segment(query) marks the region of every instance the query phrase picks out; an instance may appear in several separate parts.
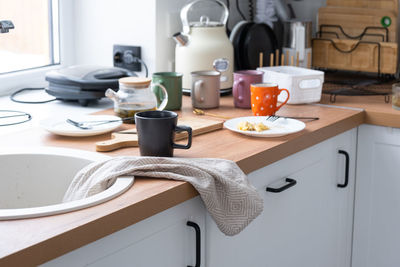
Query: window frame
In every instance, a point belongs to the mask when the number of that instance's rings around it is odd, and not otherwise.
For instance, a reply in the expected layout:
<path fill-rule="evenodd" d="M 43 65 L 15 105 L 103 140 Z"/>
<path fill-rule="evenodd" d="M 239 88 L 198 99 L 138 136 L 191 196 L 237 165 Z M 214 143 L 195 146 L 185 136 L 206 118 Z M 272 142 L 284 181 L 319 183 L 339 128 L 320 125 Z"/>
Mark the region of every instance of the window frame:
<path fill-rule="evenodd" d="M 73 20 L 73 1 L 67 0 L 49 0 L 52 2 L 51 7 L 53 12 L 57 8 L 58 13 L 54 13 L 48 18 L 52 20 L 50 31 L 52 41 L 50 53 L 53 53 L 53 62 L 49 65 L 0 74 L 0 96 L 8 95 L 21 88 L 30 87 L 46 87 L 45 74 L 49 71 L 61 68 L 65 66 L 72 65 L 74 57 L 73 28 L 74 25 Z M 58 23 L 52 23 L 58 18 Z M 58 32 L 58 37 L 53 35 L 57 35 Z M 58 61 L 60 63 L 54 63 Z"/>

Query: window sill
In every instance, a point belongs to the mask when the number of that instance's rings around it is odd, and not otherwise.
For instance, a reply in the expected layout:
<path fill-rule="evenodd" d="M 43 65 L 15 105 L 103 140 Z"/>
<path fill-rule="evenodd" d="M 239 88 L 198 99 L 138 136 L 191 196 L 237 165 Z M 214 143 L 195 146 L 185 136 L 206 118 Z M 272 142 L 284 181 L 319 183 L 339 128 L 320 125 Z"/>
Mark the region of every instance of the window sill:
<path fill-rule="evenodd" d="M 0 74 L 0 96 L 9 95 L 19 89 L 29 87 L 44 87 L 48 84 L 45 80 L 45 74 L 50 71 L 58 69 L 63 66 L 59 64 L 52 65 L 38 68 L 36 68 L 22 71 Z"/>

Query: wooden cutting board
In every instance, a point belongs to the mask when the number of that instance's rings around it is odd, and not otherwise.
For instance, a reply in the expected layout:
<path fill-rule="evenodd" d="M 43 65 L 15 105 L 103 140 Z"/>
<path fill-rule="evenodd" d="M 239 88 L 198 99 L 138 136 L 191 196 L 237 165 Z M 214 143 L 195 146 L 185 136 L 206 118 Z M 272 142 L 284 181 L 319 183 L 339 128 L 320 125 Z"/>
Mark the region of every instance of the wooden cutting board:
<path fill-rule="evenodd" d="M 332 6 L 353 7 L 367 8 L 376 9 L 383 9 L 390 10 L 396 13 L 397 15 L 398 11 L 398 0 L 327 0 L 327 6 Z"/>
<path fill-rule="evenodd" d="M 106 152 L 111 151 L 122 148 L 129 147 L 138 147 L 138 137 L 136 133 L 136 129 L 134 128 L 128 130 L 112 133 L 111 139 L 109 140 L 98 142 L 96 144 L 96 150 L 99 152 Z M 186 118 L 178 118 L 178 125 L 184 125 L 192 127 L 192 136 L 194 136 L 221 129 L 222 129 L 223 125 L 223 121 L 219 120 L 220 121 L 214 120 L 204 119 L 196 117 L 190 117 Z M 181 140 L 187 138 L 187 132 L 177 133 L 175 139 L 176 141 Z"/>
<path fill-rule="evenodd" d="M 350 53 L 342 53 L 336 50 L 330 41 L 323 40 L 314 40 L 312 52 L 313 66 L 322 68 L 369 72 L 378 72 L 378 46 L 375 44 L 360 44 L 357 49 Z M 391 74 L 396 74 L 398 64 L 397 59 L 398 44 L 390 42 L 381 42 L 381 55 L 380 59 L 381 65 L 380 73 Z M 336 46 L 347 51 L 355 47 L 358 41 L 356 40 L 350 40 L 332 39 Z"/>
<path fill-rule="evenodd" d="M 388 28 L 389 34 L 389 42 L 397 42 L 397 16 L 394 11 L 379 9 L 359 8 L 329 6 L 327 7 L 321 7 L 318 12 L 318 25 L 326 24 L 331 25 L 340 25 L 346 33 L 352 36 L 356 36 L 362 33 L 365 28 L 369 26 L 375 26 L 382 27 L 381 22 L 382 18 L 386 16 L 391 18 L 392 22 Z M 342 35 L 338 29 L 330 28 L 326 28 L 323 30 L 337 32 L 341 39 L 348 39 L 343 35 Z M 373 37 L 364 36 L 363 40 L 374 41 L 383 41 Z M 381 30 L 371 30 L 367 33 L 385 33 Z M 335 36 L 329 35 L 323 35 L 323 37 L 336 38 Z"/>

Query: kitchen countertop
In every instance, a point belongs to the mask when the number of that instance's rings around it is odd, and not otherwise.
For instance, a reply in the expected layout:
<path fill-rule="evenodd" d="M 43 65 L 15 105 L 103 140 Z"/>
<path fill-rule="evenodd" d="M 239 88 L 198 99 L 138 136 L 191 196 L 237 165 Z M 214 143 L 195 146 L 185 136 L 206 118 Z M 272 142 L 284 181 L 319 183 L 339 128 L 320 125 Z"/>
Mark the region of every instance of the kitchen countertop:
<path fill-rule="evenodd" d="M 391 103 L 385 103 L 384 96 L 336 96 L 336 100 L 335 103 L 331 103 L 329 99 L 329 95 L 324 94 L 321 99 L 321 103 L 325 104 L 345 107 L 360 108 L 365 110 L 365 119 L 364 123 L 368 124 L 391 127 L 400 128 L 400 111 L 392 108 Z"/>
<path fill-rule="evenodd" d="M 18 220 L 0 221 L 0 232 L 2 237 L 0 243 L 0 266 L 33 266 L 45 262 L 126 227 L 194 197 L 198 195 L 189 183 L 160 179 L 144 179 L 138 178 L 132 188 L 122 195 L 103 204 L 77 211 L 46 217 Z M 320 120 L 307 122 L 305 131 L 282 137 L 274 138 L 253 138 L 238 134 L 225 129 L 194 137 L 192 148 L 188 150 L 175 150 L 175 157 L 210 157 L 234 160 L 245 173 L 249 173 L 327 139 L 365 123 L 396 127 L 400 127 L 400 111 L 394 110 L 379 97 L 337 97 L 337 101 L 331 106 L 318 104 L 312 105 L 286 105 L 277 114 L 284 116 L 318 116 Z M 33 127 L 1 136 L 0 147 L 9 146 L 58 146 L 95 151 L 95 142 L 110 139 L 110 134 L 84 138 L 72 138 L 53 135 L 37 127 Z M 248 116 L 252 114 L 250 110 L 234 109 L 231 96 L 221 97 L 221 107 L 210 112 L 231 117 Z M 139 155 L 138 148 L 127 148 L 107 153 L 112 156 Z M 183 117 L 196 116 L 191 113 L 190 97 L 184 97 L 184 106 L 179 115 Z M 329 103 L 329 97 L 324 96 L 321 103 Z M 102 112 L 102 114 L 112 113 L 111 109 Z M 125 124 L 120 130 L 132 127 Z"/>

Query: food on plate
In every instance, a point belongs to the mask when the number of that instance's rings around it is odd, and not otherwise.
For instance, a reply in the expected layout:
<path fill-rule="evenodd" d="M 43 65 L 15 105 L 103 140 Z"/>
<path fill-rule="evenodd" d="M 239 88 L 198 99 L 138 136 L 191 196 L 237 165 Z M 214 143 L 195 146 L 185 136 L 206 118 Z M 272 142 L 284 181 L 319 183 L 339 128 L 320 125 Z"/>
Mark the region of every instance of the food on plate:
<path fill-rule="evenodd" d="M 253 124 L 246 121 L 243 121 L 239 123 L 238 122 L 237 129 L 244 131 L 254 131 L 254 127 Z"/>
<path fill-rule="evenodd" d="M 238 122 L 237 129 L 244 131 L 254 131 L 261 132 L 267 130 L 271 129 L 270 128 L 262 123 L 263 122 L 255 123 L 251 123 L 247 121 L 243 121 L 239 123 Z"/>
<path fill-rule="evenodd" d="M 264 130 L 269 130 L 270 128 L 262 123 L 263 122 L 259 122 L 261 123 L 255 124 L 255 129 L 257 132 L 266 131 Z"/>

